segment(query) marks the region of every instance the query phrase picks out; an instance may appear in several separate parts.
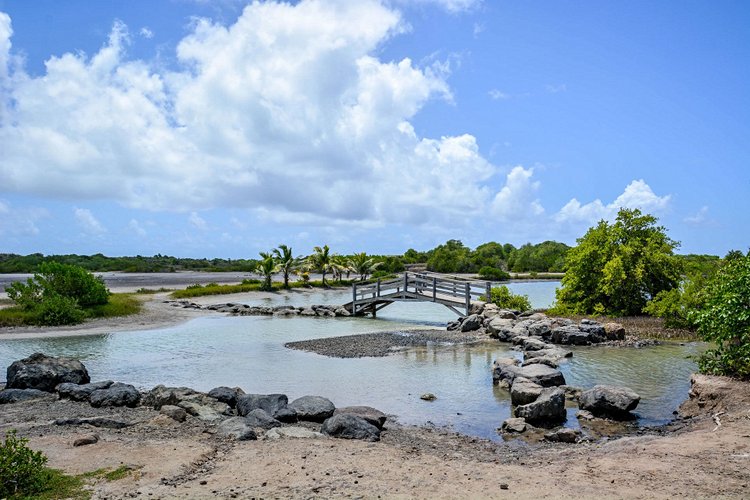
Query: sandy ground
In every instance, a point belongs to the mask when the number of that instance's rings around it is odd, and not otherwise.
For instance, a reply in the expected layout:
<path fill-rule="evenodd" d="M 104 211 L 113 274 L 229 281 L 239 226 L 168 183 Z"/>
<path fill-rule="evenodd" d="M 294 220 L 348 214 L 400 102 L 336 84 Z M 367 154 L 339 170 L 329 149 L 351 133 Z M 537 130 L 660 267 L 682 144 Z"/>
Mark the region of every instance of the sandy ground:
<path fill-rule="evenodd" d="M 667 428 L 640 432 L 626 437 L 575 444 L 529 443 L 517 440 L 496 443 L 429 428 L 402 427 L 393 422 L 387 423 L 380 442 L 370 443 L 327 438 L 266 440 L 237 442 L 217 438 L 211 426 L 190 418 L 182 425 L 159 416 L 152 409 L 94 409 L 83 403 L 49 400 L 0 406 L 0 432 L 13 427 L 30 439 L 31 446 L 48 454 L 51 466 L 75 474 L 127 465 L 132 469 L 126 477 L 117 481 L 93 480 L 91 486 L 94 498 L 501 498 L 750 498 L 750 384 L 727 379 L 696 376 L 690 399 L 680 408 L 683 417 Z M 165 304 L 166 294 L 148 295 L 144 314 L 137 317 L 98 321 L 63 329 L 3 329 L 0 337 L 74 335 L 145 329 L 184 321 L 208 312 L 177 308 Z M 101 415 L 127 419 L 138 424 L 121 430 L 51 425 L 53 419 L 72 414 L 83 416 Z M 90 446 L 72 447 L 77 436 L 98 433 L 100 441 Z M 208 297 L 194 300 L 206 304 L 246 299 L 235 295 Z"/>

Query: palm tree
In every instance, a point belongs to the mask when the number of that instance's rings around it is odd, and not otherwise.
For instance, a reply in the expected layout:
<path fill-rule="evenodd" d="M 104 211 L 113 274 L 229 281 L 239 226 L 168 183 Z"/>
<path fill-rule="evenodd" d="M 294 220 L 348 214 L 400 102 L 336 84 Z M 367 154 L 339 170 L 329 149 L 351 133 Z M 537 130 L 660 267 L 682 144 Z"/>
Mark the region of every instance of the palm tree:
<path fill-rule="evenodd" d="M 349 262 L 349 264 L 354 273 L 359 274 L 360 280 L 364 281 L 371 274 L 381 266 L 383 262 L 375 262 L 373 258 L 367 256 L 366 252 L 362 252 L 353 255 Z"/>
<path fill-rule="evenodd" d="M 314 252 L 308 259 L 309 267 L 322 274 L 323 287 L 326 285 L 325 275 L 331 270 L 331 258 L 329 246 L 325 244 L 322 248 L 318 246 L 314 247 Z"/>
<path fill-rule="evenodd" d="M 268 252 L 260 252 L 261 259 L 257 268 L 257 269 L 264 278 L 264 282 L 261 288 L 262 290 L 269 291 L 273 289 L 271 283 L 273 274 L 278 271 L 277 264 L 272 254 Z"/>
<path fill-rule="evenodd" d="M 278 269 L 283 275 L 284 284 L 284 288 L 289 288 L 289 275 L 295 272 L 299 264 L 299 260 L 294 258 L 292 254 L 292 248 L 281 243 L 277 248 L 273 250 L 273 254 L 276 260 Z"/>
<path fill-rule="evenodd" d="M 334 255 L 331 259 L 331 270 L 335 280 L 337 280 L 340 284 L 343 278 L 343 274 L 350 271 L 347 260 L 342 256 L 338 255 Z"/>

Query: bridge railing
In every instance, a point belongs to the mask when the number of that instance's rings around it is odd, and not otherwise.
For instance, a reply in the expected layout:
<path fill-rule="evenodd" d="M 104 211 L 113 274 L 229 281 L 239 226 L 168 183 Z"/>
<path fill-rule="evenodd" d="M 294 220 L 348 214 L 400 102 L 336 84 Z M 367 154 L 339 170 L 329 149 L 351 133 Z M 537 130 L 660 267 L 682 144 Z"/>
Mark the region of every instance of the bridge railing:
<path fill-rule="evenodd" d="M 450 306 L 461 306 L 465 308 L 467 314 L 473 301 L 478 299 L 482 296 L 489 296 L 491 289 L 491 282 L 467 280 L 446 277 L 438 274 L 405 272 L 400 278 L 366 284 L 354 284 L 352 288 L 352 310 L 356 312 L 359 303 L 369 303 L 382 297 L 394 300 L 418 299 L 418 300 L 438 302 Z"/>

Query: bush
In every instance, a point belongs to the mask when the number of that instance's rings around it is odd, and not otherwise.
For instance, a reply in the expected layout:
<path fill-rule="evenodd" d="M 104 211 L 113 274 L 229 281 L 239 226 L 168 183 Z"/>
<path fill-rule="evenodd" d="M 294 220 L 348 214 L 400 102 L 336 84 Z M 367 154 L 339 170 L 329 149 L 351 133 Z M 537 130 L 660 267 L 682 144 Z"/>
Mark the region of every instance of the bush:
<path fill-rule="evenodd" d="M 512 293 L 507 286 L 501 286 L 497 287 L 493 287 L 491 290 L 490 302 L 495 304 L 502 309 L 517 310 L 523 312 L 531 309 L 531 305 L 527 295 L 517 295 Z M 484 296 L 480 299 L 487 300 Z"/>
<path fill-rule="evenodd" d="M 85 315 L 84 311 L 79 307 L 77 301 L 74 299 L 60 295 L 48 295 L 35 309 L 36 320 L 39 324 L 51 326 L 67 325 L 79 323 L 84 319 Z"/>
<path fill-rule="evenodd" d="M 508 280 L 511 276 L 506 272 L 497 268 L 488 266 L 483 266 L 479 271 L 479 276 L 485 279 L 490 280 L 495 280 L 499 281 L 504 280 Z"/>
<path fill-rule="evenodd" d="M 0 445 L 0 498 L 7 498 L 33 496 L 44 490 L 47 482 L 47 473 L 45 467 L 47 459 L 41 452 L 31 450 L 27 445 L 28 440 L 24 438 L 17 438 L 15 429 L 6 432 L 5 440 Z"/>
<path fill-rule="evenodd" d="M 40 265 L 39 272 L 35 274 L 34 279 L 43 287 L 43 295 L 55 293 L 76 300 L 81 307 L 104 304 L 108 301 L 109 293 L 102 279 L 85 270 L 79 266 L 50 262 Z"/>
<path fill-rule="evenodd" d="M 710 282 L 705 291 L 705 304 L 703 308 L 691 314 L 691 318 L 697 324 L 699 333 L 706 341 L 715 343 L 716 347 L 707 351 L 699 360 L 699 368 L 702 373 L 733 376 L 744 378 L 750 377 L 750 250 L 746 256 L 736 251 L 729 254 L 714 279 Z"/>

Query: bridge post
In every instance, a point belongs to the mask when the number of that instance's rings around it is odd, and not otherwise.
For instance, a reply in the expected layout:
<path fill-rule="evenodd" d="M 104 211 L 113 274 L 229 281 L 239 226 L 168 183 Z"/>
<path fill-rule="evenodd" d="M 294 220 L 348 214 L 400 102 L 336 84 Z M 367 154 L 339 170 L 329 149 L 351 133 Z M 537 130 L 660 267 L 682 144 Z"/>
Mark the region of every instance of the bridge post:
<path fill-rule="evenodd" d="M 406 298 L 406 294 L 408 285 L 408 272 L 405 272 L 404 275 L 404 284 L 403 282 L 404 288 L 402 294 L 402 298 Z"/>
<path fill-rule="evenodd" d="M 490 281 L 486 282 L 486 303 L 490 303 L 491 301 L 491 290 L 492 286 Z"/>
<path fill-rule="evenodd" d="M 432 292 L 433 302 L 437 301 L 436 300 L 436 291 L 437 279 L 438 278 L 434 277 L 432 279 L 432 285 L 433 289 Z"/>
<path fill-rule="evenodd" d="M 376 289 L 377 297 L 380 297 L 381 293 L 380 286 L 381 288 L 381 279 L 379 278 L 378 277 L 376 285 Z"/>
<path fill-rule="evenodd" d="M 357 311 L 357 307 L 356 303 L 357 299 L 357 285 L 355 282 L 352 287 L 352 315 L 356 315 Z"/>
<path fill-rule="evenodd" d="M 468 317 L 471 306 L 471 288 L 469 283 L 467 282 L 465 285 L 465 291 L 466 297 L 465 295 L 466 305 L 466 314 Z"/>

